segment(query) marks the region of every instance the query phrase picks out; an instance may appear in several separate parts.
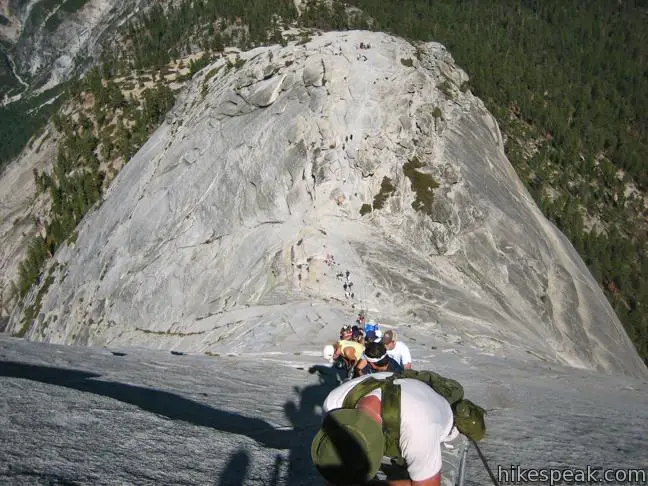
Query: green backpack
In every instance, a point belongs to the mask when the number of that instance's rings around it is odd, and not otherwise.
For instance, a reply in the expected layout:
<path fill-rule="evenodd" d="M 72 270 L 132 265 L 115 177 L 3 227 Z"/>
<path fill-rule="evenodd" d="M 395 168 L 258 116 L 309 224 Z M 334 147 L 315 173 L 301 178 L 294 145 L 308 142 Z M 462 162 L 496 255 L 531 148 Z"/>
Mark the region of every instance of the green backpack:
<path fill-rule="evenodd" d="M 391 457 L 394 464 L 404 466 L 405 462 L 400 451 L 400 400 L 401 391 L 400 386 L 394 383 L 394 379 L 403 378 L 416 379 L 425 383 L 449 402 L 453 411 L 455 425 L 459 431 L 473 441 L 481 440 L 485 434 L 484 409 L 470 401 L 463 398 L 463 388 L 457 381 L 430 371 L 405 370 L 400 373 L 395 373 L 384 381 L 371 377 L 360 382 L 347 394 L 343 403 L 343 408 L 354 408 L 359 400 L 370 392 L 379 388 L 381 389 L 383 432 L 385 440 L 384 448 L 385 456 Z"/>

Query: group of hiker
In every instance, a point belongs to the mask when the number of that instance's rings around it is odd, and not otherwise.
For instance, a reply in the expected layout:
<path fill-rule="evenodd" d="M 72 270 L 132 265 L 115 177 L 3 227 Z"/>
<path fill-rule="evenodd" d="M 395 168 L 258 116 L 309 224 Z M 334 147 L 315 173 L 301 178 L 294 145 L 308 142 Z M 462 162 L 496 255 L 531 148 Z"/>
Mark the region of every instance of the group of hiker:
<path fill-rule="evenodd" d="M 383 333 L 373 320 L 364 321 L 364 316 L 360 313 L 355 325 L 346 325 L 342 327 L 338 341 L 324 347 L 324 357 L 339 367 L 345 369 L 349 378 L 356 377 L 383 371 L 400 372 L 406 369 L 412 369 L 411 354 L 405 342 L 398 340 L 395 330 L 388 330 Z"/>
<path fill-rule="evenodd" d="M 413 370 L 410 351 L 393 330 L 382 331 L 373 320 L 365 321 L 362 313 L 353 325 L 343 326 L 338 340 L 324 348 L 324 357 L 336 366 L 346 369 L 348 378 L 329 393 L 322 406 L 323 416 L 321 427 L 311 444 L 311 459 L 328 486 L 356 485 L 417 486 L 439 486 L 442 463 L 441 449 L 461 433 L 474 441 L 482 438 L 486 429 L 483 421 L 484 409 L 463 398 L 463 388 L 458 382 L 429 371 L 417 371 Z M 389 471 L 386 480 L 377 480 L 378 470 Z M 383 467 L 385 458 L 389 458 L 391 462 L 388 468 Z M 393 477 L 395 468 L 401 471 Z"/>

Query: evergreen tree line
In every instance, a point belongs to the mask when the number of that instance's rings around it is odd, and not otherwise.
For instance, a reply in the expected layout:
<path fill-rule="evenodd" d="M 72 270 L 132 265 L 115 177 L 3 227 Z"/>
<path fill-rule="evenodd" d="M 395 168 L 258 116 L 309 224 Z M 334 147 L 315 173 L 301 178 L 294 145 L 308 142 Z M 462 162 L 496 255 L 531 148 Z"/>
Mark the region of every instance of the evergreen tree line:
<path fill-rule="evenodd" d="M 171 5 L 166 8 L 156 4 L 144 14 L 129 24 L 125 37 L 129 43 L 129 59 L 113 57 L 105 60 L 112 70 L 126 67 L 138 69 L 163 66 L 174 60 L 200 50 L 220 52 L 226 46 L 236 45 L 243 49 L 256 45 L 267 44 L 277 30 L 279 21 L 290 22 L 295 21 L 297 13 L 292 0 L 271 1 L 267 0 L 237 0 L 225 2 L 217 0 L 184 0 L 176 6 Z"/>
<path fill-rule="evenodd" d="M 59 101 L 44 105 L 38 105 L 32 100 L 21 100 L 0 108 L 0 174 L 5 166 L 18 155 L 32 137 L 40 131 L 46 124 L 49 119 L 59 106 Z"/>

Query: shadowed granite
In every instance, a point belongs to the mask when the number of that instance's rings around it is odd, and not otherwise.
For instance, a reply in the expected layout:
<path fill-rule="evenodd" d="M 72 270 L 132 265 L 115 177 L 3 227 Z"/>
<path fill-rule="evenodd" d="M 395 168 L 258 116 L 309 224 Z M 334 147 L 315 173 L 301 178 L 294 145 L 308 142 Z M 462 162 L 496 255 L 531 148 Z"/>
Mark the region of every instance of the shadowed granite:
<path fill-rule="evenodd" d="M 36 343 L 0 336 L 0 483 L 16 485 L 51 484 L 128 484 L 309 485 L 322 483 L 310 460 L 310 443 L 320 425 L 322 402 L 339 378 L 315 356 L 286 354 L 234 356 L 174 355 L 168 351 L 139 348 L 103 348 Z M 648 420 L 648 382 L 643 380 L 496 357 L 463 345 L 433 349 L 425 342 L 425 348 L 416 348 L 415 365 L 421 369 L 431 369 L 462 382 L 466 396 L 487 408 L 487 436 L 479 445 L 494 473 L 518 464 L 524 467 L 584 468 L 588 465 L 605 468 L 647 468 L 645 426 Z M 474 448 L 468 450 L 466 486 L 486 485 L 490 480 Z M 452 484 L 458 462 L 459 449 L 444 451 L 444 485 Z M 317 351 L 313 346 L 303 345 L 303 351 Z"/>

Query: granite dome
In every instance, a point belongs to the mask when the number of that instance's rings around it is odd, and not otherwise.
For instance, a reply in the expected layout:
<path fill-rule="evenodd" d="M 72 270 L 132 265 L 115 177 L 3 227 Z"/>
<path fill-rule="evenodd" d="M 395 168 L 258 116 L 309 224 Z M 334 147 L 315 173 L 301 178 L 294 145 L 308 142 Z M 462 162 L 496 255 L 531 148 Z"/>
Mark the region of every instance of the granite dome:
<path fill-rule="evenodd" d="M 48 287 L 41 295 L 40 312 L 26 337 L 58 343 L 141 345 L 207 352 L 229 350 L 266 351 L 276 348 L 324 343 L 330 336 L 330 324 L 346 322 L 362 307 L 386 326 L 399 327 L 406 336 L 435 336 L 448 342 L 462 342 L 485 351 L 646 377 L 646 370 L 608 302 L 571 244 L 540 212 L 506 158 L 499 128 L 480 100 L 467 89 L 468 78 L 440 43 L 415 44 L 381 33 L 356 31 L 324 33 L 305 43 L 266 47 L 230 54 L 199 72 L 160 128 L 117 177 L 100 206 L 80 223 L 76 243 L 57 252 Z M 20 328 L 23 311 L 15 311 L 9 326 Z M 345 288 L 347 270 L 352 287 Z M 38 297 L 34 288 L 29 305 Z"/>

